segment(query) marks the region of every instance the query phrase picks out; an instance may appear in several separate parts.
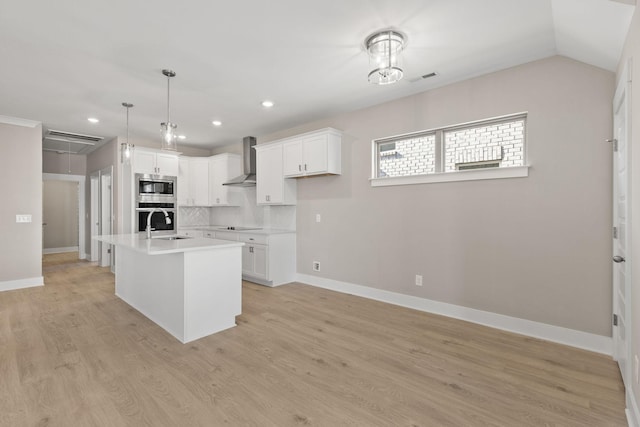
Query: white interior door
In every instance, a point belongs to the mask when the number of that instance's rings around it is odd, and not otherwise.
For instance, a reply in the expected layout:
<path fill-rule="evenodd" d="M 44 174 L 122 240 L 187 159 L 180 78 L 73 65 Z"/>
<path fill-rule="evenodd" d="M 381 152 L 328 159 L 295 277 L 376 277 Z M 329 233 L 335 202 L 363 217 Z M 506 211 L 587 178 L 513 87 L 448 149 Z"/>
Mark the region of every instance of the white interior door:
<path fill-rule="evenodd" d="M 625 386 L 629 387 L 631 382 L 630 351 L 631 321 L 631 297 L 630 234 L 629 201 L 630 173 L 630 165 L 628 153 L 628 119 L 629 95 L 627 73 L 624 71 L 614 98 L 613 108 L 614 118 L 614 135 L 613 143 L 614 147 L 613 164 L 613 220 L 614 224 L 613 243 L 613 302 L 614 324 L 613 330 L 614 352 L 614 358 L 618 362 Z"/>
<path fill-rule="evenodd" d="M 94 236 L 100 235 L 99 194 L 99 175 L 97 174 L 91 176 L 90 186 L 90 195 L 91 205 L 90 209 L 91 239 L 91 245 L 90 260 L 94 262 L 99 260 L 99 250 L 100 245 L 98 241 L 93 239 Z"/>
<path fill-rule="evenodd" d="M 112 221 L 111 187 L 111 173 L 105 173 L 100 175 L 100 209 L 101 213 L 100 228 L 100 234 L 107 235 L 112 233 L 111 227 Z M 101 244 L 100 266 L 104 267 L 111 266 L 111 246 L 106 244 Z"/>

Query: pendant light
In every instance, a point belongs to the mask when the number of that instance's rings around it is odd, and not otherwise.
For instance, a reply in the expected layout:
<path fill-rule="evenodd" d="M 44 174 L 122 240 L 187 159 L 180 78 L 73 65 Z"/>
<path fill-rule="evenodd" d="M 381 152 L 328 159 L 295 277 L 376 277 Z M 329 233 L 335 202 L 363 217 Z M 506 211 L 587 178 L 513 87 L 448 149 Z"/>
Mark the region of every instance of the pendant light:
<path fill-rule="evenodd" d="M 167 121 L 162 123 L 161 122 L 162 150 L 176 151 L 176 147 L 177 137 L 176 132 L 177 124 L 171 123 L 170 116 L 170 79 L 176 76 L 175 72 L 167 69 L 163 69 L 161 73 L 167 77 Z"/>
<path fill-rule="evenodd" d="M 371 62 L 375 68 L 368 74 L 368 81 L 374 84 L 383 85 L 395 83 L 403 78 L 403 71 L 400 65 L 400 55 L 406 44 L 406 38 L 402 33 L 392 30 L 383 30 L 370 35 L 365 41 L 365 46 Z"/>
<path fill-rule="evenodd" d="M 133 149 L 134 145 L 129 143 L 129 109 L 134 106 L 133 104 L 124 102 L 123 101 L 122 106 L 126 107 L 126 142 L 121 144 L 121 163 L 128 165 L 130 164 Z"/>

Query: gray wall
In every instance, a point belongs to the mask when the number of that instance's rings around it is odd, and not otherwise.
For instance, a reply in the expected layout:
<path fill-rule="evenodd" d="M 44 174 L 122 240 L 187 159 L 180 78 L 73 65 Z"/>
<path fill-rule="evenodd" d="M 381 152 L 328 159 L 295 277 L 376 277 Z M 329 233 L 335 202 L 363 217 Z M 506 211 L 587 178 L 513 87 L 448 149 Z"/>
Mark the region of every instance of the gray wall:
<path fill-rule="evenodd" d="M 632 129 L 630 144 L 632 167 L 631 206 L 632 217 L 631 226 L 631 260 L 633 266 L 640 266 L 640 185 L 636 185 L 640 182 L 640 83 L 640 36 L 640 13 L 636 7 L 619 67 L 618 80 L 625 64 L 629 58 L 633 58 L 632 74 L 629 76 L 634 83 L 632 84 L 631 103 L 632 116 L 630 117 Z M 631 347 L 633 355 L 640 356 L 640 291 L 640 274 L 635 272 L 632 276 L 632 292 L 631 311 L 632 315 L 631 334 Z M 636 405 L 640 406 L 640 386 L 631 380 L 633 393 L 636 400 Z"/>
<path fill-rule="evenodd" d="M 118 149 L 118 138 L 114 139 L 103 145 L 98 149 L 87 155 L 87 179 L 85 185 L 85 252 L 90 253 L 91 243 L 90 214 L 91 210 L 91 184 L 89 176 L 97 172 L 106 168 L 113 167 L 111 184 L 112 188 L 112 194 L 114 218 L 114 230 L 117 230 L 117 223 L 121 220 L 118 216 L 119 203 L 118 180 L 118 170 L 119 164 Z"/>
<path fill-rule="evenodd" d="M 80 175 L 84 175 L 87 173 L 86 166 L 86 155 L 68 154 L 66 153 L 60 154 L 56 152 L 43 151 L 43 168 L 42 172 L 46 173 Z"/>
<path fill-rule="evenodd" d="M 2 182 L 0 210 L 0 234 L 4 240 L 0 248 L 0 282 L 17 280 L 38 278 L 42 276 L 42 146 L 41 142 L 42 134 L 41 126 L 25 127 L 0 123 L 0 149 L 2 153 L 3 165 L 0 169 L 0 182 Z M 32 214 L 32 223 L 16 223 L 16 214 Z"/>
<path fill-rule="evenodd" d="M 328 126 L 343 130 L 343 175 L 298 180 L 297 239 L 298 272 L 439 301 L 606 336 L 611 336 L 611 152 L 603 141 L 612 135 L 611 108 L 615 74 L 562 57 L 552 57 L 365 109 L 258 138 L 260 143 Z M 371 143 L 372 139 L 525 111 L 528 112 L 528 160 L 531 176 L 523 178 L 371 188 L 369 181 L 371 174 Z M 321 261 L 322 273 L 312 272 L 312 261 Z M 414 283 L 416 274 L 424 275 L 424 285 L 418 288 Z M 322 223 L 315 223 L 315 214 L 322 214 Z"/>

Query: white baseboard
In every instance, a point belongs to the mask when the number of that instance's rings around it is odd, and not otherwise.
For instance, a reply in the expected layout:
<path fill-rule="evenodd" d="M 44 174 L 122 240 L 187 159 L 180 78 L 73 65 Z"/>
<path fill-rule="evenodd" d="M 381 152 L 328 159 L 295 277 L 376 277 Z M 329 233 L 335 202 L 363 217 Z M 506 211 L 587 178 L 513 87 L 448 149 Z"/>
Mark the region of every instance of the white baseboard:
<path fill-rule="evenodd" d="M 625 410 L 629 427 L 640 427 L 640 412 L 638 406 L 636 402 L 635 396 L 631 387 L 626 389 L 626 402 L 627 406 Z"/>
<path fill-rule="evenodd" d="M 304 274 L 297 274 L 297 281 L 301 283 L 367 298 L 430 313 L 438 314 L 479 324 L 528 336 L 546 340 L 612 356 L 613 348 L 613 342 L 611 337 L 602 336 L 571 329 L 513 317 L 432 300 L 373 288 Z"/>
<path fill-rule="evenodd" d="M 49 248 L 43 249 L 43 253 L 46 254 L 62 253 L 71 252 L 78 252 L 79 248 L 80 247 L 76 246 L 74 247 L 67 247 Z"/>
<path fill-rule="evenodd" d="M 39 277 L 36 277 L 16 280 L 4 281 L 0 282 L 0 291 L 6 291 L 26 288 L 33 287 L 44 286 L 44 280 L 42 276 Z"/>

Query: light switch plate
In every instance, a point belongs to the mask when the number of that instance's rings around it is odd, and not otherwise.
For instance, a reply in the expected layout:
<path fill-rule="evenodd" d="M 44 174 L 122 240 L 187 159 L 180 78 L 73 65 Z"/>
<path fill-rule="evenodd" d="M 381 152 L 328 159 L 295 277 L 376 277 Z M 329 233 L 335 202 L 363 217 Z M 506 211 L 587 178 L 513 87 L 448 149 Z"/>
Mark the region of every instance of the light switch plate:
<path fill-rule="evenodd" d="M 17 215 L 16 216 L 16 223 L 31 223 L 32 221 L 32 215 L 28 214 L 19 214 Z"/>
<path fill-rule="evenodd" d="M 316 214 L 316 222 L 319 223 L 321 222 L 321 214 Z"/>

